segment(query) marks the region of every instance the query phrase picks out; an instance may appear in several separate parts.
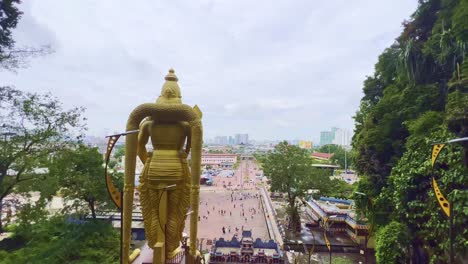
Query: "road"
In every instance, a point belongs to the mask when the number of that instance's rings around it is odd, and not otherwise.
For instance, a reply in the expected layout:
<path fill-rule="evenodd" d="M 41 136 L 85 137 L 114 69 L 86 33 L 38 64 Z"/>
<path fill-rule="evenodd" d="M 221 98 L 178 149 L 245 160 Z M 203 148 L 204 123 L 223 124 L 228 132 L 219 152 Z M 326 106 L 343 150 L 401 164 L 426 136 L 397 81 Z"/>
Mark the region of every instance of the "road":
<path fill-rule="evenodd" d="M 237 190 L 242 189 L 247 190 L 251 189 L 255 189 L 256 185 L 262 181 L 256 178 L 256 173 L 261 172 L 258 166 L 255 161 L 249 160 L 243 160 L 239 163 L 239 167 L 235 171 L 233 177 L 227 177 L 217 176 L 213 177 L 214 186 L 223 189 L 225 185 L 227 189 L 233 189 Z"/>

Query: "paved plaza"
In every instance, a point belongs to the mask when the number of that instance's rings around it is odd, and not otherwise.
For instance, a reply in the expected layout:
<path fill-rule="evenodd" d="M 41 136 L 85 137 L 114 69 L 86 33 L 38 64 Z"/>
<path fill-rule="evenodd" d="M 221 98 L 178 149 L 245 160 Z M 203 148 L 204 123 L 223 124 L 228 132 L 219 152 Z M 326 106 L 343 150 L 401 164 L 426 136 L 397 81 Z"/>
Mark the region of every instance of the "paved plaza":
<path fill-rule="evenodd" d="M 214 186 L 201 186 L 200 197 L 198 231 L 198 238 L 204 240 L 203 247 L 205 249 L 207 240 L 217 239 L 221 237 L 229 240 L 236 235 L 240 240 L 243 229 L 252 229 L 253 236 L 266 240 L 270 239 L 265 218 L 260 200 L 260 194 L 256 187 L 255 173 L 257 168 L 254 162 L 250 161 L 242 161 L 239 167 L 235 172 L 234 177 L 213 177 Z M 189 217 L 186 222 L 185 232 L 189 235 Z"/>

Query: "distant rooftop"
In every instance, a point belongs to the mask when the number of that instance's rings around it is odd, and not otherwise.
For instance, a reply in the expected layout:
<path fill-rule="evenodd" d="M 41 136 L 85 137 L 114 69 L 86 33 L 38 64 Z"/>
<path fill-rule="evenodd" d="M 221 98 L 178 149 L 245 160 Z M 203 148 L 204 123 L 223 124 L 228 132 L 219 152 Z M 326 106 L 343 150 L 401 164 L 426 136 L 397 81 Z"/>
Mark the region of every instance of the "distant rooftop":
<path fill-rule="evenodd" d="M 331 153 L 327 153 L 315 152 L 310 155 L 314 158 L 321 159 L 327 159 L 327 160 L 331 159 L 331 157 L 335 154 Z"/>
<path fill-rule="evenodd" d="M 326 168 L 340 168 L 340 166 L 339 165 L 325 164 L 312 164 L 313 167 Z"/>

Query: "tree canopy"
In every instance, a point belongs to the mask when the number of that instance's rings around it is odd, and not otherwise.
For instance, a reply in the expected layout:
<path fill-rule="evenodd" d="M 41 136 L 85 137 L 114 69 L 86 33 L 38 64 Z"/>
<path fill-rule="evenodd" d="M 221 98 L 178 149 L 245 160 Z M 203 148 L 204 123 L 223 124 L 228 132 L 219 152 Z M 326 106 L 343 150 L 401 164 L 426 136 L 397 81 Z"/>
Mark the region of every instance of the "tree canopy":
<path fill-rule="evenodd" d="M 355 161 L 356 169 L 362 177 L 358 187 L 359 191 L 367 194 L 374 204 L 373 208 L 377 225 L 384 230 L 393 221 L 404 223 L 402 230 L 407 228 L 410 240 L 408 254 L 416 264 L 430 257 L 432 261 L 447 261 L 448 222 L 442 215 L 430 185 L 430 156 L 432 143 L 445 141 L 449 139 L 468 136 L 468 61 L 465 59 L 468 51 L 468 2 L 460 0 L 428 0 L 419 2 L 418 8 L 408 21 L 403 22 L 403 31 L 393 44 L 380 55 L 375 66 L 375 72 L 364 81 L 363 94 L 360 107 L 355 116 L 355 133 L 353 139 L 353 147 L 356 153 Z M 453 147 L 441 156 L 441 160 L 445 160 L 442 171 L 437 170 L 439 184 L 449 200 L 454 202 L 456 241 L 455 246 L 459 259 L 466 255 L 466 233 L 463 229 L 462 221 L 467 218 L 466 208 L 468 201 L 466 190 L 466 180 L 468 161 L 468 142 Z M 393 243 L 391 235 L 378 238 L 383 245 Z M 386 246 L 377 247 L 377 255 L 385 256 Z"/>
<path fill-rule="evenodd" d="M 312 167 L 312 160 L 308 151 L 297 146 L 291 145 L 285 141 L 280 143 L 276 146 L 274 151 L 261 158 L 262 166 L 265 174 L 271 181 L 271 191 L 276 192 L 287 193 L 288 209 L 291 220 L 293 230 L 300 230 L 300 221 L 297 209 L 297 202 L 296 198 L 301 198 L 310 189 L 325 189 L 329 187 L 330 179 L 326 171 Z"/>
<path fill-rule="evenodd" d="M 118 263 L 119 259 L 119 245 L 120 243 L 118 231 L 113 228 L 108 222 L 92 221 L 87 222 L 74 220 L 61 216 L 55 216 L 48 219 L 44 219 L 35 223 L 34 228 L 28 229 L 26 233 L 18 227 L 15 231 L 15 237 L 11 238 L 18 244 L 27 245 L 15 250 L 4 251 L 0 249 L 0 262 L 5 264 L 22 263 L 112 263 Z"/>
<path fill-rule="evenodd" d="M 19 204 L 15 204 L 16 211 L 15 222 L 9 224 L 6 228 L 13 233 L 13 237 L 0 242 L 0 263 L 117 263 L 119 256 L 119 244 L 118 233 L 109 222 L 95 222 L 91 220 L 78 220 L 71 217 L 77 216 L 81 219 L 90 212 L 95 218 L 97 205 L 102 209 L 106 204 L 114 208 L 106 191 L 102 156 L 97 149 L 80 144 L 80 140 L 84 120 L 81 116 L 83 108 L 64 110 L 61 103 L 50 95 L 33 94 L 6 87 L 0 87 L 0 180 L 0 206 L 9 193 L 19 193 L 26 198 L 31 190 L 40 191 L 40 197 L 38 201 Z M 47 210 L 48 199 L 55 195 L 62 195 L 65 201 L 74 201 L 74 205 L 71 209 L 54 213 Z M 115 173 L 115 178 L 122 177 L 122 174 Z M 84 210 L 87 206 L 91 210 Z"/>
<path fill-rule="evenodd" d="M 60 102 L 49 94 L 42 95 L 23 92 L 9 87 L 0 87 L 0 204 L 0 208 L 5 197 L 14 190 L 19 191 L 22 186 L 29 190 L 49 175 L 48 169 L 51 160 L 57 152 L 67 148 L 71 142 L 76 141 L 81 134 L 82 124 L 84 120 L 81 116 L 83 108 L 76 108 L 65 110 Z M 0 221 L 0 231 L 2 226 Z"/>
<path fill-rule="evenodd" d="M 51 174 L 56 178 L 57 188 L 66 200 L 74 201 L 72 210 L 87 214 L 87 210 L 83 211 L 83 207 L 87 207 L 90 211 L 93 218 L 96 218 L 96 206 L 100 203 L 101 208 L 107 204 L 113 207 L 106 189 L 104 177 L 103 157 L 97 148 L 90 147 L 80 144 L 73 148 L 62 151 L 58 157 L 51 163 Z"/>

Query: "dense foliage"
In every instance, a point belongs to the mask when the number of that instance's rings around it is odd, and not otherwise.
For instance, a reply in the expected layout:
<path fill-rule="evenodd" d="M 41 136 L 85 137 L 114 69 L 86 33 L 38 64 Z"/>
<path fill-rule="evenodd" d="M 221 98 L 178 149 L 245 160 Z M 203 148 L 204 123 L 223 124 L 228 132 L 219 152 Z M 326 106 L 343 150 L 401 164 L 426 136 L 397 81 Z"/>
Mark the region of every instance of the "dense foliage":
<path fill-rule="evenodd" d="M 7 241 L 0 242 L 0 263 L 4 264 L 25 263 L 118 263 L 119 259 L 119 243 L 120 243 L 118 231 L 112 228 L 110 224 L 105 222 L 93 221 L 86 222 L 67 219 L 63 217 L 53 217 L 49 219 L 44 219 L 34 224 L 34 228 L 23 230 L 19 227 L 15 232 L 17 235 L 12 239 L 17 243 L 23 243 L 28 245 L 17 249 L 12 249 L 2 250 L 2 244 Z"/>
<path fill-rule="evenodd" d="M 7 195 L 14 191 L 19 192 L 21 186 L 30 187 L 38 185 L 48 177 L 48 168 L 50 164 L 50 158 L 58 152 L 68 147 L 71 140 L 75 140 L 82 128 L 82 108 L 75 108 L 68 110 L 63 109 L 62 104 L 55 98 L 48 94 L 44 95 L 27 93 L 8 87 L 0 87 L 0 150 L 0 214 L 3 200 Z M 0 220 L 0 233 L 2 228 Z M 28 192 L 32 188 L 26 188 Z"/>
<path fill-rule="evenodd" d="M 79 144 L 72 149 L 68 149 L 64 150 L 55 158 L 51 164 L 51 172 L 56 188 L 65 199 L 65 201 L 73 201 L 72 205 L 69 209 L 75 212 L 81 212 L 86 215 L 89 211 L 95 220 L 97 205 L 103 210 L 103 206 L 108 205 L 114 209 L 114 204 L 110 201 L 110 197 L 106 190 L 106 185 L 104 177 L 103 157 L 97 148 Z"/>
<path fill-rule="evenodd" d="M 356 168 L 363 178 L 359 183 L 358 191 L 365 193 L 372 202 L 372 208 L 364 208 L 369 217 L 373 215 L 377 227 L 382 228 L 378 233 L 377 241 L 382 245 L 393 243 L 394 236 L 385 235 L 391 220 L 405 224 L 402 228 L 409 231 L 409 248 L 402 262 L 411 260 L 415 263 L 423 263 L 429 259 L 433 262 L 448 260 L 448 221 L 442 214 L 433 193 L 430 181 L 431 177 L 430 163 L 431 145 L 436 142 L 442 142 L 459 137 L 468 137 L 468 60 L 465 59 L 468 54 L 468 1 L 456 0 L 421 0 L 418 8 L 409 21 L 403 24 L 404 30 L 392 46 L 388 48 L 381 54 L 375 67 L 375 73 L 364 81 L 364 96 L 361 101 L 361 106 L 355 117 L 355 135 L 353 139 L 353 146 L 356 151 Z M 459 260 L 467 255 L 466 242 L 467 235 L 466 228 L 468 197 L 466 190 L 468 158 L 468 142 L 448 147 L 440 157 L 441 166 L 436 167 L 437 178 L 442 191 L 454 205 L 455 225 L 455 251 Z M 387 263 L 393 249 L 385 246 L 377 246 L 377 256 L 382 256 L 380 263 Z M 360 203 L 361 210 L 367 203 Z"/>
<path fill-rule="evenodd" d="M 82 219 L 90 212 L 95 218 L 97 205 L 101 209 L 106 205 L 113 206 L 106 191 L 102 156 L 97 149 L 79 144 L 79 137 L 83 128 L 80 108 L 64 110 L 61 103 L 50 95 L 32 94 L 6 87 L 0 87 L 0 124 L 5 124 L 0 127 L 1 136 L 0 141 L 0 212 L 3 199 L 10 193 L 20 194 L 23 198 L 31 196 L 31 191 L 37 191 L 35 196 L 40 200 L 34 202 L 9 204 L 7 212 L 16 209 L 15 221 L 6 227 L 14 234 L 13 238 L 4 240 L 0 244 L 0 263 L 114 263 L 118 261 L 119 243 L 118 234 L 109 223 L 88 221 L 68 221 L 68 215 L 74 214 Z M 51 197 L 61 195 L 66 202 L 71 200 L 74 206 L 53 215 L 46 208 Z M 6 222 L 12 218 L 7 215 Z"/>
<path fill-rule="evenodd" d="M 408 243 L 409 235 L 406 225 L 396 222 L 392 222 L 382 228 L 378 231 L 377 236 L 376 251 L 377 249 L 376 259 L 378 263 L 404 263 L 407 261 L 408 249 Z"/>

